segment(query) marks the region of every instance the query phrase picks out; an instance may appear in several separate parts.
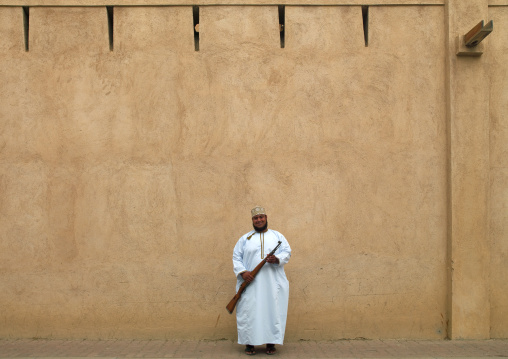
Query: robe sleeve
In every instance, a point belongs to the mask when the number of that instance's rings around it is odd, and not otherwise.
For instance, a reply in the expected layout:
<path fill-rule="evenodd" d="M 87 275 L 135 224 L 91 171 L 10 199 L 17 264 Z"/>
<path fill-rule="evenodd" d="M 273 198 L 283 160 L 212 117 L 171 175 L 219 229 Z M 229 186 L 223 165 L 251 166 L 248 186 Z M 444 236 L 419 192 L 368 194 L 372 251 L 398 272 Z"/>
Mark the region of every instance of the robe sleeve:
<path fill-rule="evenodd" d="M 289 244 L 285 237 L 281 234 L 282 233 L 277 232 L 279 239 L 282 243 L 281 245 L 275 254 L 275 255 L 279 260 L 279 266 L 285 265 L 289 260 L 291 256 L 291 249 Z"/>
<path fill-rule="evenodd" d="M 246 269 L 243 262 L 244 246 L 245 242 L 245 236 L 241 237 L 237 243 L 234 248 L 233 255 L 233 266 L 234 272 L 237 277 L 242 273 L 246 271 Z"/>

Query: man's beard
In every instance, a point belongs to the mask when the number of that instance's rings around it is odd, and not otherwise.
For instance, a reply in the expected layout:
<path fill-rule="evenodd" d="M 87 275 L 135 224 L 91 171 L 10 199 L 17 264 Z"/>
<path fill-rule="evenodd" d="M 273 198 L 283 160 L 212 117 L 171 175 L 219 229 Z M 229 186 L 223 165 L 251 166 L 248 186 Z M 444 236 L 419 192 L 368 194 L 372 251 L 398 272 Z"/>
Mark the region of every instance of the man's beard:
<path fill-rule="evenodd" d="M 267 221 L 263 227 L 256 227 L 254 224 L 253 226 L 256 232 L 263 232 L 267 229 L 268 223 Z"/>

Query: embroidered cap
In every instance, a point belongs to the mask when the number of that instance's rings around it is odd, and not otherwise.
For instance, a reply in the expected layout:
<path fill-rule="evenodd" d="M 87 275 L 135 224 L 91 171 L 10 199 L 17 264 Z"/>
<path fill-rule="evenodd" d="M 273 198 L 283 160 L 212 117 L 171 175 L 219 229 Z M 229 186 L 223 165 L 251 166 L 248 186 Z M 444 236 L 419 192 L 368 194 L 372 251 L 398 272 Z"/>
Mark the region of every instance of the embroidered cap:
<path fill-rule="evenodd" d="M 253 217 L 259 215 L 266 215 L 265 209 L 264 208 L 260 206 L 257 206 L 251 210 L 251 217 Z"/>

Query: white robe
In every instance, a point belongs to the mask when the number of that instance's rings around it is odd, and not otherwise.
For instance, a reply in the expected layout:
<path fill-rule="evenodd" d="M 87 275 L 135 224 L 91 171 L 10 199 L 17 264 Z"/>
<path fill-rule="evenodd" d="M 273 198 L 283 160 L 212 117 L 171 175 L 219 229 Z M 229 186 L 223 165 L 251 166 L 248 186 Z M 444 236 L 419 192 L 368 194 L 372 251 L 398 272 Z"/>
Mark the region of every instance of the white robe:
<path fill-rule="evenodd" d="M 233 259 L 234 272 L 237 277 L 237 292 L 243 281 L 240 273 L 253 270 L 277 245 L 279 241 L 283 242 L 274 255 L 279 259 L 279 264 L 266 263 L 253 280 L 246 288 L 236 306 L 237 316 L 238 344 L 260 345 L 268 343 L 275 344 L 283 344 L 287 314 L 289 291 L 289 284 L 284 271 L 284 265 L 289 261 L 291 254 L 291 249 L 288 242 L 282 234 L 276 231 L 268 229 L 265 233 L 250 232 L 241 237 L 234 248 Z M 251 238 L 246 238 L 255 233 Z"/>

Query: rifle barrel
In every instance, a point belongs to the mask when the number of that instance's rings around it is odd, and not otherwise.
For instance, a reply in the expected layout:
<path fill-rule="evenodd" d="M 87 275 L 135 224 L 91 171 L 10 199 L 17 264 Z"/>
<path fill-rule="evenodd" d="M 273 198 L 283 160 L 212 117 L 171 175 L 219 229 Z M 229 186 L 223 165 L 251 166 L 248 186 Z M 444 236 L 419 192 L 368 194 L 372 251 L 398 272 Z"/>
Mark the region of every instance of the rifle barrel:
<path fill-rule="evenodd" d="M 250 284 L 244 281 L 240 287 L 238 291 L 226 307 L 227 310 L 231 315 L 234 310 L 234 309 L 244 290 L 244 289 Z M 282 243 L 279 240 L 278 243 L 276 247 L 259 263 L 253 271 L 250 271 L 254 278 L 263 266 L 266 262 L 266 258 L 271 255 L 273 255 Z"/>

